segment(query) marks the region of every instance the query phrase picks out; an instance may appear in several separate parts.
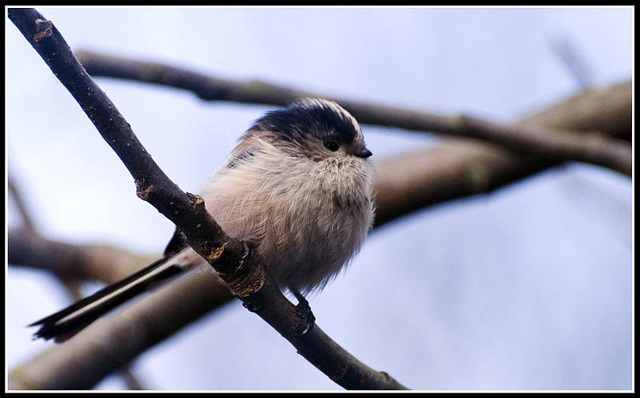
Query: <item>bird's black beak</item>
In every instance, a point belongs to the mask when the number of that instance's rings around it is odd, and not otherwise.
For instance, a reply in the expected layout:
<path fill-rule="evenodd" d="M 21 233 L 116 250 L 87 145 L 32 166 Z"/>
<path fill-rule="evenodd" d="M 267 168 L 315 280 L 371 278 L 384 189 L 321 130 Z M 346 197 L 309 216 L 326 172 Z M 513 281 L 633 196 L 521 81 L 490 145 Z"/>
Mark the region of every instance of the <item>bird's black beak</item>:
<path fill-rule="evenodd" d="M 367 149 L 367 148 L 363 146 L 363 147 L 356 149 L 353 154 L 355 156 L 365 159 L 371 156 L 372 156 L 372 152 Z"/>

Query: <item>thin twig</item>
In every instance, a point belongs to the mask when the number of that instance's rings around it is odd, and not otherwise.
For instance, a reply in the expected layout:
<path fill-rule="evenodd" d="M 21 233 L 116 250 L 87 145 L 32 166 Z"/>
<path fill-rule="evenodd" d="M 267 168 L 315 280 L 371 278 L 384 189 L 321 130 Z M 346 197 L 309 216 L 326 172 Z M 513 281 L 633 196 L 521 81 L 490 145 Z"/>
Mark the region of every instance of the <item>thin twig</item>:
<path fill-rule="evenodd" d="M 147 390 L 140 380 L 139 376 L 135 374 L 130 363 L 130 365 L 125 368 L 121 373 L 121 374 L 126 385 L 128 390 Z"/>
<path fill-rule="evenodd" d="M 593 85 L 593 73 L 583 54 L 579 50 L 569 35 L 565 34 L 550 37 L 549 42 L 551 49 L 571 75 L 576 81 L 578 85 L 582 90 L 586 90 Z"/>
<path fill-rule="evenodd" d="M 298 352 L 338 384 L 348 389 L 407 389 L 385 373 L 375 371 L 359 361 L 334 342 L 315 324 L 309 330 L 298 308 L 286 299 L 262 267 L 253 260 L 248 244 L 229 237 L 207 212 L 201 198 L 182 192 L 162 171 L 147 152 L 117 109 L 102 90 L 95 84 L 77 60 L 55 26 L 34 9 L 9 9 L 9 17 L 50 68 L 54 74 L 71 93 L 108 143 L 117 154 L 135 179 L 138 196 L 147 201 L 178 226 L 187 237 L 189 245 L 208 261 L 229 285 L 232 292 L 242 300 L 247 308 L 255 312 L 266 321 L 297 348 Z"/>
<path fill-rule="evenodd" d="M 87 51 L 77 51 L 78 58 L 91 76 L 111 77 L 172 87 L 190 91 L 207 101 L 230 101 L 244 103 L 266 104 L 280 106 L 285 105 L 300 97 L 325 97 L 336 101 L 349 110 L 360 123 L 401 128 L 416 131 L 428 131 L 456 137 L 474 138 L 493 143 L 520 153 L 533 154 L 545 159 L 560 161 L 579 161 L 610 168 L 627 175 L 631 175 L 631 146 L 595 132 L 588 140 L 583 135 L 568 131 L 559 132 L 538 126 L 525 129 L 518 125 L 502 125 L 463 115 L 455 116 L 441 115 L 333 97 L 257 80 L 249 81 L 233 81 L 155 62 L 145 62 Z"/>
<path fill-rule="evenodd" d="M 10 172 L 7 180 L 7 184 L 8 190 L 11 195 L 12 196 L 23 221 L 23 227 L 28 230 L 36 233 L 36 228 L 29 211 L 28 211 L 24 201 L 24 199 L 20 191 L 16 185 L 15 180 Z"/>

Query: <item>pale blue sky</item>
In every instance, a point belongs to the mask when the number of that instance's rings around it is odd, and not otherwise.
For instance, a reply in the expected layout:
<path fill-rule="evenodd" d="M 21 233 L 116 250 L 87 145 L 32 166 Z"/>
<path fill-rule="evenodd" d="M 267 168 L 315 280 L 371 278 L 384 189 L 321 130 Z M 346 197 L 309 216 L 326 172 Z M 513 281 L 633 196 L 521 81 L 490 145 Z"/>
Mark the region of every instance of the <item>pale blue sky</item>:
<path fill-rule="evenodd" d="M 310 302 L 321 328 L 369 366 L 386 371 L 408 387 L 420 389 L 631 389 L 632 205 L 630 180 L 607 170 L 575 164 L 552 170 L 494 193 L 428 209 L 373 233 L 349 269 Z M 73 49 L 83 48 L 160 61 L 236 79 L 258 78 L 337 96 L 446 113 L 467 113 L 499 121 L 510 121 L 576 93 L 580 87 L 552 50 L 551 41 L 567 37 L 588 63 L 596 87 L 631 79 L 633 14 L 632 8 L 453 8 L 254 9 L 250 8 L 43 8 L 39 11 L 56 25 Z M 7 151 L 9 168 L 16 176 L 40 230 L 48 237 L 78 243 L 108 242 L 142 254 L 160 253 L 174 227 L 154 209 L 136 198 L 132 178 L 59 82 L 7 19 L 7 48 Z M 157 389 L 333 389 L 340 388 L 300 357 L 284 339 L 257 317 L 235 302 L 145 354 L 134 365 L 144 384 Z M 269 107 L 228 103 L 205 103 L 185 92 L 100 78 L 97 83 L 108 93 L 156 161 L 182 189 L 196 193 L 225 159 L 240 134 Z M 9 368 L 46 348 L 48 343 L 33 342 L 25 325 L 67 304 L 65 292 L 42 273 L 10 268 L 7 283 L 7 358 Z M 437 142 L 434 137 L 393 129 L 363 126 L 374 159 Z M 101 388 L 122 388 L 123 384 L 115 376 L 102 383 Z"/>

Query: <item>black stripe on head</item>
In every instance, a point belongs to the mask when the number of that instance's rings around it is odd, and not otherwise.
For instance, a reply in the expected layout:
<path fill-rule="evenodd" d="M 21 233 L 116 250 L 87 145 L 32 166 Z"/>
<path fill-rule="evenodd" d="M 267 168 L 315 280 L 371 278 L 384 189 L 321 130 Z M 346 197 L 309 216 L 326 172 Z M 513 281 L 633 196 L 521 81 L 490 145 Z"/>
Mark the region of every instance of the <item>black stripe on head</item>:
<path fill-rule="evenodd" d="M 302 143 L 311 136 L 322 140 L 329 139 L 348 144 L 352 142 L 359 133 L 359 127 L 354 118 L 336 103 L 329 101 L 317 99 L 309 99 L 305 98 L 295 102 L 286 108 L 268 112 L 254 123 L 250 130 L 270 131 L 278 134 L 280 138 L 289 142 Z"/>

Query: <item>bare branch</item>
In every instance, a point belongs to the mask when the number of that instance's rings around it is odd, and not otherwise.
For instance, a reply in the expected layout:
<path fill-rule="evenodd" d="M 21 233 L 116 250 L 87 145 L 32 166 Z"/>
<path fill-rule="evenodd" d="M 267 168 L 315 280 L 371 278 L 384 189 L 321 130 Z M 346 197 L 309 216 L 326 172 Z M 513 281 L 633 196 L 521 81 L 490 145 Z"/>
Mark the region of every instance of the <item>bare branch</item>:
<path fill-rule="evenodd" d="M 382 159 L 375 163 L 377 172 L 375 189 L 376 215 L 376 226 L 380 226 L 417 210 L 448 201 L 493 191 L 513 182 L 518 181 L 560 163 L 530 155 L 517 154 L 494 145 L 471 141 L 450 139 L 443 141 L 440 146 L 401 154 Z M 591 130 L 595 128 L 612 136 L 630 139 L 632 128 L 632 108 L 631 83 L 625 83 L 597 90 L 590 90 L 520 120 L 517 124 L 525 126 L 550 126 L 557 129 L 578 130 Z"/>
<path fill-rule="evenodd" d="M 24 202 L 21 194 L 13 178 L 9 175 L 8 182 L 8 188 L 15 201 L 23 220 L 23 226 L 8 237 L 11 241 L 9 259 L 9 264 L 18 264 L 20 259 L 29 263 L 36 263 L 53 268 L 49 269 L 61 280 L 74 301 L 81 300 L 80 279 L 76 273 L 89 270 L 99 271 L 100 276 L 108 273 L 113 274 L 113 270 L 122 269 L 123 265 L 128 265 L 129 261 L 122 261 L 135 257 L 123 251 L 103 246 L 78 247 L 70 245 L 58 244 L 43 238 L 37 231 Z M 144 389 L 137 376 L 133 370 L 131 364 L 127 364 L 120 372 L 129 389 Z M 96 267 L 94 263 L 106 260 L 115 260 L 112 255 L 106 255 L 105 251 L 111 251 L 119 258 L 116 266 L 100 266 Z M 141 264 L 147 264 L 150 260 L 142 258 Z M 113 278 L 112 282 L 118 280 L 124 276 Z M 72 271 L 76 275 L 72 277 L 68 271 Z M 132 270 L 128 270 L 127 275 L 132 273 Z M 35 256 L 37 261 L 31 261 Z M 65 264 L 60 266 L 61 261 Z M 96 253 L 92 256 L 88 254 Z"/>
<path fill-rule="evenodd" d="M 501 125 L 466 116 L 447 116 L 368 103 L 333 97 L 260 81 L 236 81 L 210 76 L 176 67 L 157 63 L 137 61 L 110 55 L 103 55 L 88 51 L 78 51 L 78 58 L 91 75 L 119 78 L 173 87 L 191 91 L 206 101 L 228 101 L 275 105 L 285 105 L 302 96 L 329 98 L 339 103 L 352 113 L 360 123 L 402 128 L 415 131 L 430 131 L 456 137 L 474 138 L 500 145 L 517 152 L 536 155 L 541 158 L 558 161 L 579 161 L 610 168 L 625 174 L 631 175 L 631 146 L 596 133 L 586 140 L 583 134 L 576 134 L 568 131 L 556 132 L 540 126 L 524 128 L 519 125 Z"/>
<path fill-rule="evenodd" d="M 495 139 L 502 137 L 502 142 L 510 142 L 509 148 L 514 149 L 519 147 L 524 155 L 537 155 L 543 161 L 573 160 L 603 166 L 627 175 L 631 177 L 632 165 L 632 157 L 631 146 L 624 141 L 608 137 L 601 133 L 592 131 L 579 133 L 567 130 L 560 134 L 552 133 L 538 126 L 530 126 L 521 124 L 508 126 L 495 124 L 474 118 L 461 117 L 459 122 L 461 130 L 470 132 L 472 136 L 481 137 L 489 133 Z M 535 148 L 540 149 L 535 151 L 527 151 L 526 148 Z"/>
<path fill-rule="evenodd" d="M 129 390 L 143 390 L 145 389 L 139 380 L 137 375 L 133 371 L 132 363 L 123 366 L 123 367 L 119 372 L 124 382 Z M 77 280 L 69 280 L 67 277 L 63 282 L 73 301 L 77 301 L 83 298 L 83 296 L 80 288 L 82 284 Z"/>
<path fill-rule="evenodd" d="M 34 252 L 38 252 L 33 248 L 48 248 L 57 247 L 58 257 L 51 257 L 53 250 L 48 250 L 44 253 L 40 252 L 38 258 L 41 265 L 46 264 L 51 265 L 54 259 L 60 260 L 64 258 L 69 265 L 68 259 L 78 260 L 83 258 L 89 260 L 93 258 L 97 260 L 109 259 L 113 260 L 112 256 L 104 256 L 104 247 L 97 248 L 98 255 L 94 257 L 87 256 L 89 250 L 77 248 L 79 253 L 74 252 L 76 247 L 68 245 L 58 245 L 41 237 L 38 233 L 27 209 L 20 191 L 11 175 L 8 178 L 8 188 L 23 219 L 23 226 L 13 234 L 11 252 L 9 260 L 13 260 L 17 257 L 24 259 L 33 256 Z M 90 265 L 91 261 L 77 263 L 72 267 L 67 266 L 58 268 L 54 274 L 62 281 L 70 295 L 72 300 L 81 300 L 80 279 L 76 277 L 70 277 L 68 272 L 60 272 L 63 267 L 68 271 L 72 269 L 76 271 L 79 267 L 83 270 L 91 269 Z M 129 389 L 139 390 L 144 389 L 133 369 L 131 364 L 127 364 L 120 372 Z M 101 271 L 113 271 L 117 266 L 108 266 L 97 268 Z M 118 267 L 124 265 L 127 261 L 118 261 Z M 16 235 L 19 235 L 18 244 L 16 244 Z M 71 256 L 62 256 L 65 251 Z M 124 251 L 117 251 L 119 255 Z M 25 248 L 25 243 L 29 244 Z M 57 261 L 55 265 L 60 265 Z"/>
<path fill-rule="evenodd" d="M 233 297 L 227 288 L 215 278 L 202 278 L 198 276 L 172 285 L 167 292 L 159 291 L 135 304 L 133 309 L 106 321 L 99 321 L 97 327 L 91 327 L 73 339 L 74 343 L 53 346 L 45 352 L 14 368 L 9 377 L 11 389 L 23 389 L 90 388 L 108 374 L 119 369 L 117 364 L 124 364 L 123 376 L 132 389 L 142 388 L 126 365 L 147 349 L 175 334 L 186 326 L 231 301 Z M 65 280 L 95 279 L 107 283 L 113 283 L 131 274 L 154 259 L 147 256 L 137 256 L 121 249 L 104 245 L 74 245 L 46 239 L 26 229 L 9 231 L 9 249 L 8 261 L 10 265 L 28 266 L 51 271 L 57 275 L 63 275 Z M 125 327 L 136 332 L 136 338 L 121 339 L 119 346 L 111 337 L 106 340 L 115 344 L 106 348 L 100 343 L 103 336 L 118 336 Z M 94 363 L 103 361 L 105 348 L 114 362 L 106 371 L 103 364 Z"/>
<path fill-rule="evenodd" d="M 519 124 L 542 126 L 563 130 L 588 131 L 599 131 L 613 137 L 619 138 L 630 142 L 632 137 L 632 85 L 629 81 L 607 87 L 588 90 L 565 101 L 561 105 L 551 107 L 543 111 L 538 111 L 534 114 L 522 119 Z"/>
<path fill-rule="evenodd" d="M 23 221 L 24 227 L 25 228 L 32 231 L 36 231 L 35 225 L 29 212 L 22 196 L 11 173 L 10 172 L 7 181 L 7 187 L 9 192 L 14 199 L 16 205 Z"/>
<path fill-rule="evenodd" d="M 63 344 L 54 345 L 39 355 L 12 369 L 9 375 L 9 389 L 47 390 L 60 389 L 90 389 L 112 372 L 120 370 L 143 352 L 171 336 L 231 299 L 230 291 L 214 278 L 208 278 L 201 274 L 193 273 L 147 296 L 110 318 L 98 320 L 74 337 Z"/>
<path fill-rule="evenodd" d="M 512 182 L 516 181 L 552 165 L 535 157 L 518 156 L 502 148 L 464 140 L 451 140 L 444 141 L 440 146 L 397 155 L 385 158 L 375 163 L 376 169 L 375 200 L 376 206 L 375 226 L 379 227 L 417 210 L 448 201 L 491 191 Z"/>
<path fill-rule="evenodd" d="M 89 280 L 97 280 L 108 284 L 113 283 L 131 274 L 145 265 L 149 264 L 154 258 L 147 256 L 136 256 L 127 251 L 106 245 L 74 245 L 50 240 L 25 229 L 9 230 L 8 239 L 8 263 L 14 266 L 27 266 L 38 269 L 48 270 L 62 279 Z"/>
<path fill-rule="evenodd" d="M 553 51 L 558 57 L 562 63 L 576 81 L 581 89 L 586 89 L 593 85 L 593 73 L 584 56 L 579 50 L 570 36 L 565 34 L 550 38 L 549 42 Z"/>
<path fill-rule="evenodd" d="M 227 236 L 201 205 L 196 206 L 197 199 L 181 191 L 164 173 L 154 161 L 135 135 L 130 126 L 107 96 L 95 83 L 79 63 L 54 25 L 33 9 L 9 9 L 9 17 L 45 61 L 55 75 L 73 96 L 107 142 L 117 154 L 134 178 L 138 196 L 152 204 L 164 215 L 181 228 L 199 253 L 217 253 L 222 246 L 226 247 L 220 254 L 238 262 L 244 253 L 244 246 L 238 241 Z M 193 217 L 185 217 L 189 213 Z"/>
<path fill-rule="evenodd" d="M 406 388 L 385 373 L 374 371 L 349 354 L 332 340 L 316 325 L 304 325 L 306 319 L 297 308 L 286 299 L 261 266 L 254 261 L 248 244 L 229 237 L 207 212 L 201 198 L 183 193 L 162 171 L 155 163 L 111 101 L 86 73 L 54 25 L 34 9 L 9 9 L 8 16 L 48 65 L 56 76 L 75 98 L 101 134 L 124 163 L 136 182 L 138 197 L 147 201 L 178 226 L 186 235 L 190 246 L 206 259 L 229 285 L 232 292 L 242 300 L 247 308 L 257 313 L 297 348 L 298 352 L 337 383 L 348 389 L 402 389 Z M 101 361 L 97 364 L 93 374 L 98 380 L 128 362 L 129 358 L 114 358 L 113 361 Z M 112 336 L 102 336 L 101 343 L 105 347 L 116 336 L 117 346 L 123 345 L 125 341 L 137 338 L 130 331 Z M 79 335 L 68 344 L 79 340 Z"/>
<path fill-rule="evenodd" d="M 125 368 L 121 373 L 128 390 L 148 390 L 140 380 L 139 376 L 135 374 L 130 363 L 130 365 Z"/>

